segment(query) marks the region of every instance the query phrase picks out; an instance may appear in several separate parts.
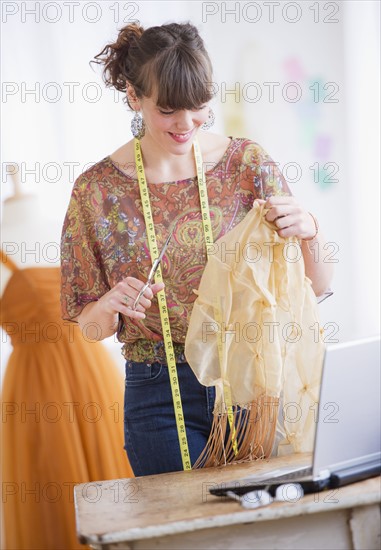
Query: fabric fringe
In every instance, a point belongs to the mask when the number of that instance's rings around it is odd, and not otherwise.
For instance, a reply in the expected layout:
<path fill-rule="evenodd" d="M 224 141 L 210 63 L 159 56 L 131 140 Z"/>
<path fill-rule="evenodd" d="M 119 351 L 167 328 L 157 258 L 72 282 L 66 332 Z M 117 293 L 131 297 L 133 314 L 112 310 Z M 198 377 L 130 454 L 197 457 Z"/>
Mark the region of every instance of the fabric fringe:
<path fill-rule="evenodd" d="M 193 469 L 221 466 L 232 463 L 245 462 L 270 457 L 273 447 L 276 433 L 279 405 L 279 398 L 264 395 L 244 407 L 234 406 L 228 411 L 215 410 L 210 434 L 204 449 L 194 465 Z M 233 417 L 233 430 L 229 424 L 229 414 Z"/>

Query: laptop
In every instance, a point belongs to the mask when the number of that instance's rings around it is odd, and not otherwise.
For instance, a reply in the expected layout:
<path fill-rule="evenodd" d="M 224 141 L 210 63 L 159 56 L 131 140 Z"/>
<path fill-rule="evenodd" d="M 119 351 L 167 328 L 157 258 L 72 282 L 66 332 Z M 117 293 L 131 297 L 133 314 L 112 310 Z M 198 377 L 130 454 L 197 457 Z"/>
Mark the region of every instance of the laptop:
<path fill-rule="evenodd" d="M 318 491 L 328 488 L 335 488 L 380 474 L 381 465 L 380 348 L 380 336 L 328 346 L 325 351 L 319 402 L 317 413 L 312 465 L 302 468 L 296 467 L 276 469 L 261 475 L 254 475 L 209 488 L 212 495 L 223 496 L 229 494 L 241 495 L 256 490 L 265 489 L 273 496 L 280 485 L 291 483 L 300 483 L 305 493 Z"/>

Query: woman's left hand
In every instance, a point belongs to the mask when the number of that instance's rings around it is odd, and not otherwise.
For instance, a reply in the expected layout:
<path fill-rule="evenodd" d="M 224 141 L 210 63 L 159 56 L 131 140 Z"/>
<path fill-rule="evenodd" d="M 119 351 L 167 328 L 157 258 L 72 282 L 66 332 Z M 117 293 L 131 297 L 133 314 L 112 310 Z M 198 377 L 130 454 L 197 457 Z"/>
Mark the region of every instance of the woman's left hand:
<path fill-rule="evenodd" d="M 273 223 L 277 228 L 277 232 L 281 238 L 296 237 L 300 239 L 310 239 L 314 237 L 316 233 L 316 228 L 314 220 L 311 214 L 303 209 L 296 201 L 293 196 L 271 196 L 266 200 L 256 199 L 260 204 L 264 204 L 264 208 L 269 210 L 265 217 L 266 221 Z"/>

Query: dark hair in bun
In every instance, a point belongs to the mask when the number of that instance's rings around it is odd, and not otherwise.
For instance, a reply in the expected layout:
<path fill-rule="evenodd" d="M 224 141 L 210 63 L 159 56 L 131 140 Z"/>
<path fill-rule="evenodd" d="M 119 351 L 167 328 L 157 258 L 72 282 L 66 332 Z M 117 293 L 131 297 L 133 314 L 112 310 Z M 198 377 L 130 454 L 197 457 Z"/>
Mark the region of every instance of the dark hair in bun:
<path fill-rule="evenodd" d="M 137 23 L 131 23 L 120 30 L 116 42 L 107 44 L 101 52 L 95 57 L 93 62 L 104 65 L 103 78 L 107 87 L 113 87 L 122 92 L 126 92 L 127 83 L 131 84 L 138 98 L 149 97 L 157 93 L 157 105 L 165 109 L 194 109 L 209 101 L 213 96 L 212 73 L 212 67 L 202 39 L 195 26 L 189 23 L 178 24 L 174 23 L 151 27 L 145 30 Z"/>

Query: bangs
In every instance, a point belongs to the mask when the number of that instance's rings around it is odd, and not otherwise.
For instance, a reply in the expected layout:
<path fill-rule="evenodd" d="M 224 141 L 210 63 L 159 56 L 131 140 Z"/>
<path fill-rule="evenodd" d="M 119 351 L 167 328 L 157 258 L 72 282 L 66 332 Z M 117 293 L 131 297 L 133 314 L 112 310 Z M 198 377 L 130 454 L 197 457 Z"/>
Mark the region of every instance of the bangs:
<path fill-rule="evenodd" d="M 188 110 L 197 109 L 212 99 L 213 95 L 212 69 L 208 58 L 204 56 L 196 57 L 183 50 L 172 49 L 165 51 L 145 67 L 146 86 L 144 86 L 151 97 L 153 90 L 158 91 L 158 96 L 156 100 L 157 106 L 164 109 L 179 110 Z"/>

